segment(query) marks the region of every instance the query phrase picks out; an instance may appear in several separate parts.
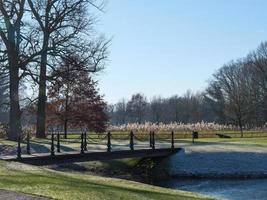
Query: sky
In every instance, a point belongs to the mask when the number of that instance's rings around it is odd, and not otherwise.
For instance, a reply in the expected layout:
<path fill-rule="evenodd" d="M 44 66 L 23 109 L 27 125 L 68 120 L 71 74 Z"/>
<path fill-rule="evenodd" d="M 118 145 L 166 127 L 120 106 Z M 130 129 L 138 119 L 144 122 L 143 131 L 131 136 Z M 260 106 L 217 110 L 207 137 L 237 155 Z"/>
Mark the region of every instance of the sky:
<path fill-rule="evenodd" d="M 267 0 L 262 0 L 108 0 L 104 13 L 98 13 L 98 19 L 97 30 L 112 39 L 109 50 L 110 54 L 105 70 L 98 76 L 100 92 L 105 96 L 105 100 L 113 104 L 123 98 L 129 99 L 133 93 L 141 92 L 146 95 L 149 99 L 155 96 L 169 97 L 173 95 L 182 95 L 189 89 L 193 91 L 201 91 L 205 89 L 213 74 L 224 64 L 232 60 L 246 56 L 249 52 L 257 48 L 259 44 L 267 39 Z"/>

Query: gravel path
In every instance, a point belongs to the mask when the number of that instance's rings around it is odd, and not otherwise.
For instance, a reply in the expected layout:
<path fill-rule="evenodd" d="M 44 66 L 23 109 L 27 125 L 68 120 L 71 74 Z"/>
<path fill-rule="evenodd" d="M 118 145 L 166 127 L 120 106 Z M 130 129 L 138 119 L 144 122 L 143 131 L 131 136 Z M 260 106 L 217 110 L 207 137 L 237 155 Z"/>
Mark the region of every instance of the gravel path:
<path fill-rule="evenodd" d="M 246 145 L 230 144 L 224 144 L 208 143 L 210 144 L 191 145 L 182 144 L 183 150 L 169 158 L 163 161 L 164 162 L 161 166 L 161 169 L 164 168 L 164 171 L 168 171 L 170 176 L 206 177 L 204 178 L 223 178 L 221 177 L 230 178 L 267 178 L 267 147 Z"/>
<path fill-rule="evenodd" d="M 22 193 L 10 191 L 2 190 L 0 190 L 0 200 L 48 200 L 48 198 L 41 197 L 29 195 Z"/>

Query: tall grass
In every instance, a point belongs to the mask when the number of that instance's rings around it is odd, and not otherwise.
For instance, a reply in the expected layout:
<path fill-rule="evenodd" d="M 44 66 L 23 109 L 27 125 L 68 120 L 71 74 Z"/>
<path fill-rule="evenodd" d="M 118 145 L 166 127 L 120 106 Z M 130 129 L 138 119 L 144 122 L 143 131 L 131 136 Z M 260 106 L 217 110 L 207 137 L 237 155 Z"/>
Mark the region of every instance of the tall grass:
<path fill-rule="evenodd" d="M 231 125 L 225 125 L 214 123 L 207 123 L 203 122 L 195 123 L 187 123 L 189 124 L 181 123 L 172 123 L 168 124 L 160 123 L 159 124 L 147 122 L 143 124 L 133 123 L 132 123 L 120 125 L 114 126 L 116 125 L 112 125 L 108 128 L 110 132 L 111 131 L 115 131 L 119 132 L 126 131 L 132 131 L 130 130 L 137 131 L 141 131 L 139 132 L 148 131 L 166 132 L 171 131 L 179 132 L 196 131 L 222 131 L 224 130 L 229 131 L 233 131 L 238 130 L 237 126 Z"/>

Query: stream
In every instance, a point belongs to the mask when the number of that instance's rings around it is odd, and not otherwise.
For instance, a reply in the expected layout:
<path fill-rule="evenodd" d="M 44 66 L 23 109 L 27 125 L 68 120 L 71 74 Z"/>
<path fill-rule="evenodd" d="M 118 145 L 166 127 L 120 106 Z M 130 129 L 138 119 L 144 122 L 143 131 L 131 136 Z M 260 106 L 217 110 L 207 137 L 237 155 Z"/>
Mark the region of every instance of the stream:
<path fill-rule="evenodd" d="M 238 200 L 267 200 L 267 147 L 256 146 L 229 144 L 208 144 L 206 145 L 196 145 L 186 146 L 178 153 L 163 160 L 158 167 L 158 172 L 168 172 L 170 178 L 165 181 L 155 181 L 154 184 L 158 186 L 195 192 L 221 199 Z M 180 177 L 189 177 L 187 178 L 178 178 Z M 254 177 L 249 179 L 245 177 Z"/>
<path fill-rule="evenodd" d="M 156 185 L 163 187 L 188 191 L 196 192 L 213 197 L 221 199 L 236 200 L 267 200 L 267 179 L 241 180 L 236 180 L 230 179 L 226 180 L 210 179 L 170 179 L 172 180 L 162 181 L 154 183 Z"/>

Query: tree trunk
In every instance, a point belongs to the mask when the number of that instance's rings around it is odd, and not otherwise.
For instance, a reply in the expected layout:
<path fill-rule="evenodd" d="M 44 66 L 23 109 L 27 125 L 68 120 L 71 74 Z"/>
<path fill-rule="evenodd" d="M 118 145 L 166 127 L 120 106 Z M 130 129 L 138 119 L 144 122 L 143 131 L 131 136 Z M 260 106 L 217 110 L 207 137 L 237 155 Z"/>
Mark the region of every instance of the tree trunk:
<path fill-rule="evenodd" d="M 39 87 L 38 104 L 37 121 L 37 128 L 36 137 L 39 138 L 45 138 L 45 129 L 46 115 L 45 111 L 46 103 L 46 64 L 41 63 L 40 78 Z"/>
<path fill-rule="evenodd" d="M 8 40 L 9 42 L 7 46 L 8 53 L 9 75 L 10 86 L 9 87 L 10 107 L 9 120 L 9 124 L 8 139 L 11 140 L 17 140 L 19 135 L 21 134 L 21 114 L 19 102 L 19 75 L 18 54 L 18 49 L 15 40 L 16 38 L 15 33 L 15 29 L 11 26 L 8 33 Z"/>
<path fill-rule="evenodd" d="M 46 37 L 44 37 L 43 50 L 41 57 L 40 72 L 39 79 L 40 77 L 39 84 L 38 105 L 37 118 L 37 128 L 36 137 L 39 138 L 45 138 L 46 136 L 45 132 L 46 128 L 46 110 L 45 112 L 46 104 L 46 99 L 47 101 L 46 92 L 46 74 L 47 68 L 46 70 L 47 60 L 47 54 L 48 42 L 48 38 Z"/>
<path fill-rule="evenodd" d="M 37 120 L 37 128 L 36 137 L 39 138 L 45 138 L 45 127 L 46 115 L 45 111 L 46 103 L 46 83 L 45 79 L 40 77 L 39 89 L 38 102 Z"/>
<path fill-rule="evenodd" d="M 9 122 L 9 126 L 8 139 L 11 140 L 17 140 L 19 135 L 21 134 L 21 115 L 19 101 L 19 70 L 16 64 L 16 59 L 12 58 L 11 58 L 9 63 L 10 65 L 10 70 L 9 74 L 10 78 L 10 89 L 9 93 L 10 97 L 10 107 Z"/>
<path fill-rule="evenodd" d="M 65 112 L 64 127 L 64 138 L 67 139 L 67 135 L 68 125 L 68 103 L 69 99 L 68 92 L 67 92 L 65 104 Z"/>
<path fill-rule="evenodd" d="M 243 138 L 243 129 L 242 120 L 240 119 L 238 119 L 239 126 L 241 134 L 241 138 Z"/>
<path fill-rule="evenodd" d="M 64 139 L 67 139 L 67 133 L 68 125 L 68 121 L 66 118 L 64 121 Z"/>

